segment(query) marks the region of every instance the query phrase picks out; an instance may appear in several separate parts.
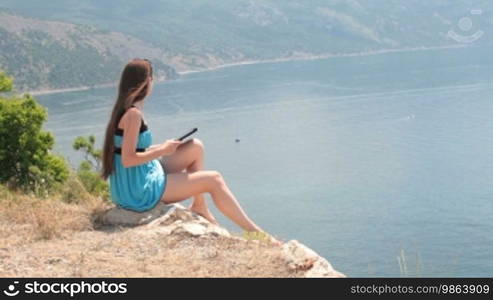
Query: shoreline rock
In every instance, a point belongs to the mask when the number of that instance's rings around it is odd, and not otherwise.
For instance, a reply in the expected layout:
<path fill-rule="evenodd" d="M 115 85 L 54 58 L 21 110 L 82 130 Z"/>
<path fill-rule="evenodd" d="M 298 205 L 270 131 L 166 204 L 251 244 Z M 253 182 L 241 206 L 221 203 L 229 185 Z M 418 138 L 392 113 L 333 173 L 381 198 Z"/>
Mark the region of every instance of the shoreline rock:
<path fill-rule="evenodd" d="M 231 235 L 225 228 L 212 224 L 204 218 L 192 212 L 179 204 L 166 205 L 160 202 L 154 209 L 142 213 L 126 210 L 122 208 L 116 207 L 111 208 L 101 215 L 99 222 L 100 224 L 107 227 L 116 226 L 129 227 L 133 227 L 144 235 L 175 236 L 208 238 L 210 236 L 245 240 L 242 238 Z M 279 247 L 280 255 L 289 269 L 294 271 L 303 272 L 301 277 L 310 278 L 340 278 L 346 276 L 333 268 L 329 262 L 314 251 L 296 240 L 290 240 Z M 253 242 L 261 242 L 257 240 Z"/>

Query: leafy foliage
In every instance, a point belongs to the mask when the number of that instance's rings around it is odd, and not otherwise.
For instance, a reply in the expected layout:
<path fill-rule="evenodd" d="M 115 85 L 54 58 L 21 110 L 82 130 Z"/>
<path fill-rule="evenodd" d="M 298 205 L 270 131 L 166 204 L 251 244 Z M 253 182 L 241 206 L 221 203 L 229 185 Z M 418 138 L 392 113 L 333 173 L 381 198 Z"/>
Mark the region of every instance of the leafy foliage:
<path fill-rule="evenodd" d="M 0 183 L 7 183 L 12 187 L 35 192 L 47 191 L 66 180 L 68 176 L 68 167 L 64 158 L 51 153 L 54 143 L 54 138 L 51 133 L 42 130 L 42 126 L 47 117 L 46 109 L 28 94 L 20 98 L 0 98 Z"/>
<path fill-rule="evenodd" d="M 13 88 L 13 79 L 7 76 L 4 72 L 0 71 L 0 92 L 8 92 L 12 90 Z"/>
<path fill-rule="evenodd" d="M 78 178 L 82 183 L 87 191 L 93 195 L 101 197 L 106 200 L 109 200 L 109 186 L 107 182 L 101 178 L 100 174 L 101 168 L 102 150 L 94 148 L 95 140 L 94 135 L 91 135 L 87 138 L 79 136 L 74 140 L 73 147 L 75 150 L 79 150 L 83 152 L 85 156 L 85 160 L 80 163 L 77 173 Z"/>
<path fill-rule="evenodd" d="M 95 168 L 96 170 L 100 170 L 101 161 L 102 157 L 102 149 L 95 150 L 94 146 L 95 142 L 95 135 L 91 135 L 87 138 L 79 136 L 75 139 L 73 145 L 74 150 L 79 150 L 83 151 L 86 160 L 91 168 Z"/>

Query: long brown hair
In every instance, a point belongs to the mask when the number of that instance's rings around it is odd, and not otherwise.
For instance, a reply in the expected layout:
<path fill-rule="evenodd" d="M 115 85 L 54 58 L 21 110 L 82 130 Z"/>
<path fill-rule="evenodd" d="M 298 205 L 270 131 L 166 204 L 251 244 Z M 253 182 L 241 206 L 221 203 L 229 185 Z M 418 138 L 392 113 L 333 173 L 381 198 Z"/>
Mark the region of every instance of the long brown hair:
<path fill-rule="evenodd" d="M 149 60 L 145 59 L 132 59 L 125 67 L 121 75 L 119 86 L 119 91 L 118 96 L 112 111 L 110 120 L 107 125 L 103 150 L 101 176 L 105 181 L 113 171 L 114 155 L 114 135 L 120 119 L 126 111 L 129 108 L 136 102 L 143 100 L 148 94 L 150 90 L 150 82 L 153 73 L 152 66 Z"/>

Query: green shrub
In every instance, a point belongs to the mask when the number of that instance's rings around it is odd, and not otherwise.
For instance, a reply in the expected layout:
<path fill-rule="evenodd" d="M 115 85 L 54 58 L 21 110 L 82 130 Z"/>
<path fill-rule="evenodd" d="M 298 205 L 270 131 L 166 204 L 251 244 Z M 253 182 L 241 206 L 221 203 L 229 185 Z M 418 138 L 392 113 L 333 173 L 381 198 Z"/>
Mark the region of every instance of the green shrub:
<path fill-rule="evenodd" d="M 51 153 L 54 143 L 54 138 L 51 133 L 42 130 L 42 126 L 47 118 L 47 113 L 45 108 L 29 95 L 21 97 L 7 98 L 0 98 L 0 183 L 6 183 L 11 187 L 38 193 L 48 191 L 58 184 L 62 184 L 68 177 L 68 166 L 64 158 Z M 2 82 L 2 76 L 0 76 L 0 82 Z"/>
<path fill-rule="evenodd" d="M 13 88 L 13 79 L 5 74 L 4 72 L 0 71 L 0 92 L 8 92 L 12 90 Z"/>
<path fill-rule="evenodd" d="M 67 203 L 73 203 L 78 204 L 83 203 L 88 201 L 92 196 L 87 190 L 84 185 L 79 178 L 78 174 L 72 171 L 71 170 L 69 177 L 66 182 L 60 190 L 61 200 Z"/>
<path fill-rule="evenodd" d="M 80 165 L 77 174 L 80 180 L 88 192 L 95 196 L 99 196 L 106 200 L 110 199 L 109 198 L 109 190 L 108 183 L 101 178 L 98 172 L 94 171 L 92 167 L 88 161 L 83 161 Z"/>
<path fill-rule="evenodd" d="M 74 150 L 82 150 L 85 156 L 85 160 L 80 163 L 77 173 L 79 179 L 90 194 L 100 197 L 106 200 L 110 200 L 108 181 L 103 180 L 100 174 L 102 151 L 94 148 L 95 140 L 94 135 L 91 135 L 87 138 L 79 136 L 74 141 L 73 146 Z"/>

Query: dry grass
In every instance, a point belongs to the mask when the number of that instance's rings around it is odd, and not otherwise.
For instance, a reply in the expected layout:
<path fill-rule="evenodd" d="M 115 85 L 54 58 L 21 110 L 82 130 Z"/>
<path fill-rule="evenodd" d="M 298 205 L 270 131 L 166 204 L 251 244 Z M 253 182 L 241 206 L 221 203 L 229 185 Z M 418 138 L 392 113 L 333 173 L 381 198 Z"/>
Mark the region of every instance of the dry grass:
<path fill-rule="evenodd" d="M 8 233 L 9 229 L 1 225 L 4 224 L 10 224 L 6 227 L 12 226 L 23 227 L 22 233 L 24 241 L 34 241 L 42 239 L 49 239 L 60 236 L 63 232 L 74 231 L 88 230 L 93 228 L 93 220 L 96 215 L 107 206 L 103 201 L 93 197 L 88 197 L 78 204 L 72 204 L 66 203 L 60 200 L 60 196 L 53 196 L 45 199 L 41 199 L 18 192 L 14 192 L 2 190 L 0 201 L 0 231 L 2 234 L 0 238 L 1 240 L 9 238 Z M 8 244 L 8 241 L 2 241 L 2 244 Z"/>
<path fill-rule="evenodd" d="M 281 256 L 280 249 L 263 242 L 209 235 L 200 237 L 194 237 L 184 234 L 163 235 L 158 229 L 135 228 L 131 229 L 115 228 L 103 230 L 97 230 L 94 225 L 94 221 L 106 205 L 98 199 L 89 198 L 76 204 L 63 203 L 57 197 L 42 200 L 0 189 L 0 277 L 170 277 L 296 277 L 302 275 L 297 271 L 290 270 Z"/>

